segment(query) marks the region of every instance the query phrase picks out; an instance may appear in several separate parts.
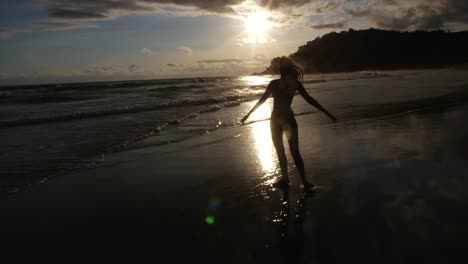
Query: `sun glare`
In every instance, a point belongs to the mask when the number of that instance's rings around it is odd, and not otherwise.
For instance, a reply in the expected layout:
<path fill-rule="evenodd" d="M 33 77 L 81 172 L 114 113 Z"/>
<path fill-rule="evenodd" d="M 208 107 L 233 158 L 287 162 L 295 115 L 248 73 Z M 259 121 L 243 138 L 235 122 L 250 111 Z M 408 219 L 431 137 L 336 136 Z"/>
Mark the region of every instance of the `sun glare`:
<path fill-rule="evenodd" d="M 267 34 L 269 29 L 271 28 L 272 24 L 269 20 L 269 13 L 265 11 L 257 11 L 252 13 L 251 13 L 246 17 L 244 21 L 245 23 L 246 37 L 242 38 L 244 43 L 260 43 L 260 44 L 268 42 L 268 38 Z"/>

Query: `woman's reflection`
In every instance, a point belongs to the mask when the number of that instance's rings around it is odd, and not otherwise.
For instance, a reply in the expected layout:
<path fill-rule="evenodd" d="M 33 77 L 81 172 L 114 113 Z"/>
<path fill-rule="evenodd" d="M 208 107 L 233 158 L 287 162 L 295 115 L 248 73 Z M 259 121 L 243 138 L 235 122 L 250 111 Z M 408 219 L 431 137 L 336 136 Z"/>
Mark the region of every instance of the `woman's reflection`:
<path fill-rule="evenodd" d="M 297 202 L 297 208 L 291 209 L 290 193 L 288 189 L 282 189 L 283 196 L 281 202 L 280 211 L 276 220 L 278 222 L 280 222 L 280 245 L 281 255 L 284 261 L 289 262 L 300 261 L 304 254 L 304 233 L 303 226 L 306 210 L 307 201 L 314 196 L 315 192 L 311 191 L 303 192 Z M 292 228 L 290 228 L 290 221 L 294 222 Z"/>

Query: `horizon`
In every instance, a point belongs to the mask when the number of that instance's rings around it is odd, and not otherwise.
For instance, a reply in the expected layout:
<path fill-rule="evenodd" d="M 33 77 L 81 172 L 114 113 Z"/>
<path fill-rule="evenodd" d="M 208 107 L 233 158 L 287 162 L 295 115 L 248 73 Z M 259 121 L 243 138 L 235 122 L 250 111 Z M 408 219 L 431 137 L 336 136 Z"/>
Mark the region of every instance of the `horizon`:
<path fill-rule="evenodd" d="M 0 88 L 5 87 L 28 86 L 56 85 L 60 85 L 83 84 L 106 83 L 115 82 L 115 83 L 122 82 L 150 82 L 155 81 L 178 80 L 200 79 L 227 78 L 239 78 L 252 76 L 247 74 L 242 74 L 244 75 L 222 76 L 191 76 L 176 78 L 178 77 L 170 78 L 165 78 L 143 79 L 132 79 L 110 80 L 88 81 L 66 82 L 37 83 L 15 84 L 11 85 L 7 84 L 6 85 L 0 84 Z M 306 73 L 309 74 L 316 74 L 314 73 Z"/>
<path fill-rule="evenodd" d="M 456 32 L 468 30 L 468 20 L 465 14 L 468 9 L 468 4 L 455 1 L 437 1 L 429 4 L 419 1 L 408 3 L 404 1 L 367 0 L 357 1 L 273 1 L 237 0 L 209 2 L 203 1 L 161 1 L 157 0 L 103 1 L 93 3 L 77 0 L 47 0 L 43 1 L 22 1 L 1 4 L 0 35 L 0 86 L 61 83 L 74 83 L 194 78 L 225 76 L 243 76 L 265 70 L 272 58 L 291 54 L 307 42 L 331 32 L 337 32 L 349 29 L 359 30 L 372 28 L 397 31 L 440 30 Z"/>

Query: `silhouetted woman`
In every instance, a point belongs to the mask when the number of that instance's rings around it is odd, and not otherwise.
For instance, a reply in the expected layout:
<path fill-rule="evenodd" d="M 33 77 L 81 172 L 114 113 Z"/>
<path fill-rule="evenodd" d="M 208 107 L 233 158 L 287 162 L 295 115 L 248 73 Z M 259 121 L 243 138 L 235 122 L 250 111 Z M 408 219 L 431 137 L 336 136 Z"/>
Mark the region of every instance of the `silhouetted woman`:
<path fill-rule="evenodd" d="M 302 68 L 287 57 L 280 58 L 280 72 L 281 78 L 270 82 L 265 92 L 256 104 L 241 121 L 243 124 L 252 112 L 253 112 L 266 101 L 271 94 L 274 99 L 274 104 L 270 122 L 271 135 L 279 160 L 282 177 L 274 186 L 284 188 L 288 187 L 290 184 L 288 176 L 287 163 L 283 141 L 283 132 L 286 132 L 291 154 L 298 170 L 305 190 L 314 187 L 314 184 L 309 183 L 306 178 L 303 160 L 299 152 L 298 133 L 298 128 L 291 105 L 294 95 L 296 91 L 310 104 L 323 112 L 335 122 L 336 118 L 331 114 L 306 92 L 302 84 L 304 74 Z"/>

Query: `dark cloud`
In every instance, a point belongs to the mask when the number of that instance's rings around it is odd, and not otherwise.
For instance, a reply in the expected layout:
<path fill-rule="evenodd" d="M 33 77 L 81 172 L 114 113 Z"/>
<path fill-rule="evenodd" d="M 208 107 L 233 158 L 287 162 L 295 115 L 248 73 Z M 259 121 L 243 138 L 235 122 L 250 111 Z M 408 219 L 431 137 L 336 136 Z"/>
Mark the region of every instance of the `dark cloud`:
<path fill-rule="evenodd" d="M 369 26 L 375 26 L 381 28 L 400 30 L 425 29 L 450 29 L 450 25 L 461 25 L 468 28 L 468 0 L 415 0 L 411 1 L 403 0 L 355 0 L 351 1 L 341 0 L 254 0 L 259 5 L 270 10 L 283 11 L 284 15 L 278 17 L 275 22 L 282 24 L 290 21 L 297 16 L 312 16 L 318 13 L 325 14 L 327 19 L 311 27 L 315 29 L 332 28 L 340 28 L 348 25 L 344 22 L 335 22 L 338 16 L 342 19 L 355 18 L 369 19 Z M 98 0 L 40 0 L 41 5 L 46 11 L 48 19 L 19 28 L 9 29 L 0 29 L 0 37 L 6 37 L 17 32 L 32 31 L 65 30 L 86 27 L 91 27 L 95 25 L 82 24 L 81 20 L 90 20 L 109 19 L 119 16 L 128 14 L 157 12 L 158 4 L 191 7 L 204 11 L 222 14 L 228 14 L 234 12 L 231 6 L 243 3 L 246 0 Z M 289 7 L 300 7 L 300 15 L 296 14 Z M 190 55 L 192 51 L 188 48 L 183 50 L 186 54 Z"/>
<path fill-rule="evenodd" d="M 211 12 L 220 13 L 230 13 L 234 12 L 229 5 L 235 5 L 244 2 L 244 0 L 153 0 L 60 0 L 41 0 L 40 4 L 47 14 L 48 18 L 44 20 L 20 27 L 12 29 L 2 29 L 0 32 L 0 37 L 4 38 L 17 32 L 38 31 L 42 31 L 65 30 L 79 28 L 93 27 L 96 25 L 83 24 L 78 21 L 83 20 L 91 20 L 110 19 L 122 15 L 140 13 L 150 13 L 158 10 L 156 4 L 171 4 L 180 6 L 191 7 Z M 183 51 L 190 56 L 191 49 L 188 48 Z"/>
<path fill-rule="evenodd" d="M 46 3 L 46 7 L 49 17 L 61 19 L 103 19 L 112 17 L 114 12 L 138 12 L 147 11 L 151 8 L 142 4 L 141 1 L 132 0 L 128 1 L 102 0 L 97 1 L 89 0 L 48 0 Z"/>
<path fill-rule="evenodd" d="M 392 1 L 393 5 L 387 6 L 395 8 L 391 12 L 384 10 L 372 9 L 368 16 L 378 27 L 383 28 L 400 30 L 417 29 L 427 30 L 443 28 L 451 23 L 468 24 L 468 0 L 449 0 L 427 1 L 419 0 L 417 1 L 412 1 L 410 6 L 409 4 L 403 5 L 407 2 L 402 2 Z"/>
<path fill-rule="evenodd" d="M 306 4 L 312 2 L 312 0 L 260 0 L 259 3 L 260 5 L 269 9 L 274 10 L 284 7 L 293 6 L 301 6 Z"/>
<path fill-rule="evenodd" d="M 200 9 L 217 13 L 231 13 L 234 11 L 228 6 L 239 4 L 245 1 L 243 0 L 187 0 L 140 0 L 148 3 L 169 4 L 173 4 L 185 6 L 190 6 L 195 7 Z"/>
<path fill-rule="evenodd" d="M 411 1 L 403 0 L 355 0 L 351 1 L 339 0 L 324 1 L 320 0 L 258 0 L 257 2 L 262 6 L 274 10 L 280 10 L 289 7 L 298 7 L 305 6 L 303 10 L 308 10 L 306 15 L 310 15 L 314 13 L 339 14 L 346 13 L 352 17 L 358 17 L 367 18 L 371 22 L 370 26 L 375 25 L 381 28 L 400 30 L 411 30 L 418 29 L 427 30 L 445 28 L 451 24 L 460 24 L 468 27 L 468 0 L 436 0 L 432 1 L 422 0 L 415 0 Z M 323 21 L 320 25 L 311 26 L 316 29 L 328 28 L 341 28 L 347 25 L 344 22 L 336 23 L 328 21 Z"/>
<path fill-rule="evenodd" d="M 197 62 L 200 63 L 209 64 L 214 63 L 242 63 L 243 61 L 244 60 L 236 59 L 221 59 L 217 60 L 201 60 Z"/>
<path fill-rule="evenodd" d="M 347 25 L 348 21 L 346 20 L 344 21 L 342 21 L 334 23 L 319 24 L 311 26 L 311 28 L 316 29 L 339 29 L 343 28 Z"/>
<path fill-rule="evenodd" d="M 420 0 L 409 1 L 403 0 L 355 0 L 351 1 L 337 0 L 326 1 L 320 0 L 255 0 L 261 6 L 273 10 L 281 10 L 288 7 L 301 7 L 311 3 L 309 13 L 336 13 L 344 12 L 353 17 L 361 17 L 369 19 L 371 23 L 381 28 L 401 30 L 412 29 L 431 29 L 442 28 L 450 23 L 468 24 L 468 0 L 436 0 L 432 1 Z M 215 13 L 232 13 L 233 11 L 230 6 L 243 3 L 245 0 L 102 0 L 98 1 L 90 0 L 45 0 L 45 6 L 50 19 L 67 19 L 71 20 L 90 19 L 106 19 L 125 14 L 131 13 L 154 12 L 156 8 L 155 4 L 171 4 L 180 6 L 191 7 Z M 324 21 L 321 25 L 311 26 L 315 28 L 338 28 L 346 24 L 335 23 Z M 1 36 L 7 34 L 0 32 Z"/>
<path fill-rule="evenodd" d="M 103 13 L 96 12 L 83 10 L 54 10 L 56 11 L 51 11 L 50 16 L 54 18 L 76 19 L 102 19 L 107 18 L 107 15 Z"/>
<path fill-rule="evenodd" d="M 399 16 L 391 16 L 380 14 L 376 15 L 375 14 L 373 18 L 375 21 L 376 25 L 380 28 L 384 28 L 400 30 L 404 30 L 409 28 L 410 27 L 414 26 L 416 18 L 416 12 L 414 8 L 412 8 L 407 10 L 397 15 Z"/>
<path fill-rule="evenodd" d="M 155 10 L 154 4 L 172 4 L 181 6 L 194 7 L 199 9 L 217 13 L 231 13 L 234 11 L 228 6 L 242 3 L 245 0 L 197 0 L 137 0 L 101 0 L 97 1 L 93 0 L 48 0 L 46 3 L 46 9 L 50 18 L 65 19 L 102 19 L 111 18 L 117 14 L 145 12 L 151 12 Z"/>
<path fill-rule="evenodd" d="M 243 3 L 246 0 L 101 0 L 97 1 L 93 0 L 45 0 L 45 6 L 48 13 L 49 17 L 63 19 L 101 19 L 110 18 L 116 15 L 135 12 L 151 12 L 155 10 L 154 4 L 169 4 L 189 7 L 193 7 L 198 9 L 216 13 L 233 13 L 231 6 Z M 306 0 L 256 0 L 259 6 L 273 10 L 277 10 L 281 8 L 294 6 L 298 7 L 309 3 L 313 3 L 318 1 Z M 332 1 L 323 1 L 320 7 L 318 8 L 320 12 L 333 10 L 338 8 L 341 4 L 341 0 L 334 0 Z"/>

